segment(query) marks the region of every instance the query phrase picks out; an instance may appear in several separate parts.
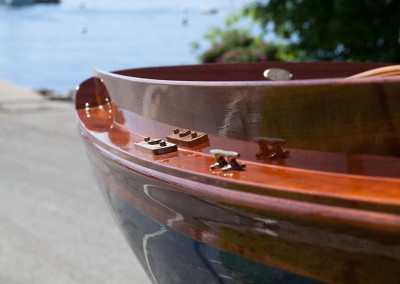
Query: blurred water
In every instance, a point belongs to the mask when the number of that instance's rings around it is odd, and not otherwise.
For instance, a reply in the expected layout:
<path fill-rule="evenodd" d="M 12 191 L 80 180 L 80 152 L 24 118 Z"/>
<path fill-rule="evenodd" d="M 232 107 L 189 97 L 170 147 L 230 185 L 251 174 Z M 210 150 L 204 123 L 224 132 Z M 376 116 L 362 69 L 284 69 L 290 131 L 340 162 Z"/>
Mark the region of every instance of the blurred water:
<path fill-rule="evenodd" d="M 179 0 L 143 0 L 139 1 L 125 0 L 63 0 L 61 4 L 41 4 L 13 8 L 0 6 L 0 76 L 21 85 L 37 88 L 48 88 L 63 92 L 73 88 L 84 79 L 91 76 L 94 66 L 106 70 L 115 70 L 147 66 L 190 64 L 197 63 L 196 56 L 191 52 L 190 43 L 201 39 L 204 33 L 212 26 L 222 26 L 227 15 L 236 11 L 251 0 L 193 0 L 189 1 Z M 217 7 L 219 12 L 215 14 L 204 14 L 201 10 L 205 7 Z M 182 25 L 182 16 L 188 19 L 187 25 Z"/>

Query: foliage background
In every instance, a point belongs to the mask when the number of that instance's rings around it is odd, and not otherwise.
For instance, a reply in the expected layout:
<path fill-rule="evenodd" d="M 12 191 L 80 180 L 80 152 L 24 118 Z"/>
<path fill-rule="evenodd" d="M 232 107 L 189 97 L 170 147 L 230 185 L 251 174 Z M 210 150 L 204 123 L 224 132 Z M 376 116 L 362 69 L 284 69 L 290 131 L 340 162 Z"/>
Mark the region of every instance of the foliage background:
<path fill-rule="evenodd" d="M 350 1 L 346 0 L 259 0 L 245 6 L 238 15 L 231 16 L 227 21 L 225 28 L 212 30 L 205 36 L 205 40 L 209 42 L 211 47 L 201 53 L 199 57 L 202 62 L 235 62 L 273 60 L 299 61 L 312 60 L 341 61 L 363 61 L 400 62 L 400 0 L 354 0 Z M 252 36 L 248 30 L 234 28 L 234 23 L 244 18 L 247 18 L 260 27 L 262 32 L 256 36 Z M 264 36 L 273 32 L 277 37 L 279 43 L 265 43 Z"/>

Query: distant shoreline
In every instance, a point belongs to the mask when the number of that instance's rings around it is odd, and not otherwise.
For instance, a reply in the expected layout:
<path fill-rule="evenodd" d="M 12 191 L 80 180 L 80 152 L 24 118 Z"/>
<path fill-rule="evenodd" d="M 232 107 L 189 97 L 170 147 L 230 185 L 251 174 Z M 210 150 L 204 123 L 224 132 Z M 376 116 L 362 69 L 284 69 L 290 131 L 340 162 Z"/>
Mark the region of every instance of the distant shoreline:
<path fill-rule="evenodd" d="M 48 89 L 43 88 L 39 89 L 31 88 L 18 85 L 5 79 L 0 78 L 0 104 L 7 102 L 39 100 L 45 99 L 49 100 L 72 101 L 74 98 L 75 91 L 71 90 L 64 94 Z"/>
<path fill-rule="evenodd" d="M 75 94 L 75 90 L 70 90 L 65 93 L 56 92 L 56 91 L 50 89 L 40 88 L 41 89 L 36 89 L 34 90 L 47 99 L 53 100 L 72 101 L 74 98 Z"/>

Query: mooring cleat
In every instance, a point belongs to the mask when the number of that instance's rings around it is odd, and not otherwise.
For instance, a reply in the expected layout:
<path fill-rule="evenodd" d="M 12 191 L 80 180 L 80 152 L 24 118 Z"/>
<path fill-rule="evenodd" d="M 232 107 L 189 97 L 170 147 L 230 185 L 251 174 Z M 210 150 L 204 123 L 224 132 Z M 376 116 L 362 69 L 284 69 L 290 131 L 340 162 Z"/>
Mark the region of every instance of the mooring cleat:
<path fill-rule="evenodd" d="M 245 164 L 237 163 L 237 159 L 240 155 L 239 153 L 232 151 L 228 151 L 217 149 L 212 149 L 214 150 L 210 150 L 210 153 L 215 156 L 216 162 L 210 166 L 210 169 L 214 169 L 221 168 L 222 171 L 236 170 L 241 171 L 245 170 Z"/>
<path fill-rule="evenodd" d="M 285 144 L 286 142 L 285 140 L 280 138 L 259 137 L 254 140 L 259 144 L 260 150 L 256 155 L 257 158 L 264 158 L 275 159 L 280 158 L 284 159 L 288 157 L 289 155 L 289 151 L 282 148 Z"/>
<path fill-rule="evenodd" d="M 244 171 L 246 167 L 246 165 L 242 163 L 238 163 L 236 159 L 236 157 L 227 157 L 228 163 L 229 164 L 222 168 L 222 171 L 236 170 L 237 171 Z"/>

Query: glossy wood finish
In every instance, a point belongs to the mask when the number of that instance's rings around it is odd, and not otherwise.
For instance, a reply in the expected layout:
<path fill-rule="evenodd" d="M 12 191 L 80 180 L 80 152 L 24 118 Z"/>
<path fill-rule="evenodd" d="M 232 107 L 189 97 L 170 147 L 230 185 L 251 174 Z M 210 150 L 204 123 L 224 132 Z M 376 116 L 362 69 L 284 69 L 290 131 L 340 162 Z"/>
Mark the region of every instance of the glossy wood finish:
<path fill-rule="evenodd" d="M 289 273 L 328 283 L 395 283 L 400 277 L 399 265 L 400 259 L 398 233 L 394 232 L 356 229 L 353 225 L 344 227 L 334 220 L 317 225 L 318 216 L 334 213 L 327 208 L 320 210 L 292 203 L 277 199 L 253 196 L 249 194 L 242 194 L 241 198 L 253 201 L 251 205 L 241 203 L 230 196 L 230 192 L 221 188 L 209 188 L 225 195 L 225 200 L 204 196 L 204 190 L 193 187 L 194 182 L 189 181 L 184 184 L 169 183 L 164 180 L 165 176 L 158 174 L 156 178 L 149 172 L 141 173 L 120 165 L 113 155 L 104 156 L 91 147 L 90 156 L 95 173 L 106 199 L 113 209 L 128 241 L 151 278 L 161 279 L 160 283 L 185 283 L 190 281 L 165 281 L 166 275 L 185 275 L 188 271 L 192 276 L 191 280 L 197 283 L 236 283 L 235 281 L 227 282 L 225 277 L 215 282 L 201 282 L 203 271 L 197 271 L 193 262 L 199 256 L 188 248 L 183 254 L 180 245 L 184 236 L 213 248 L 219 249 L 219 255 L 228 252 L 267 265 L 259 271 L 251 269 L 253 274 L 244 279 L 239 276 L 238 283 L 264 277 L 264 281 L 256 281 L 252 283 L 268 283 L 268 272 L 270 266 Z M 272 207 L 285 207 L 296 207 L 297 211 L 287 215 L 280 214 Z M 250 207 L 255 204 L 254 199 L 260 199 L 264 203 L 261 210 Z M 242 274 L 240 265 L 233 270 L 229 266 L 223 265 L 237 276 Z M 281 277 L 276 283 L 310 283 L 307 281 L 294 281 L 283 282 Z M 304 213 L 312 209 L 315 218 L 309 218 L 311 214 L 304 220 Z M 159 223 L 150 230 L 148 223 L 155 220 Z M 148 238 L 153 237 L 163 244 L 158 246 L 154 239 L 149 245 Z M 167 266 L 165 274 L 159 273 L 159 266 Z M 348 216 L 351 222 L 351 212 L 344 211 Z M 211 260 L 218 261 L 215 255 Z M 242 263 L 236 258 L 235 263 Z M 140 217 L 135 211 L 141 212 Z M 162 258 L 164 263 L 159 263 Z"/>
<path fill-rule="evenodd" d="M 146 216 L 193 239 L 203 242 L 211 246 L 301 275 L 326 282 L 345 282 L 350 279 L 367 283 L 379 279 L 378 270 L 386 272 L 387 280 L 399 278 L 392 268 L 400 265 L 397 248 L 400 244 L 400 171 L 399 145 L 400 117 L 400 77 L 361 79 L 323 79 L 323 77 L 345 77 L 383 65 L 377 64 L 323 64 L 319 63 L 299 64 L 278 64 L 214 65 L 140 69 L 117 72 L 117 75 L 105 72 L 97 72 L 96 77 L 82 83 L 77 93 L 78 126 L 89 147 L 96 177 L 116 213 L 121 207 L 112 204 L 111 196 L 116 196 Z M 155 156 L 143 153 L 134 148 L 134 144 L 147 136 L 164 139 L 176 128 L 185 128 L 208 133 L 209 143 L 191 148 L 180 147 L 178 152 Z M 216 160 L 208 152 L 214 148 L 241 152 L 241 162 L 246 162 L 246 171 L 225 172 L 208 169 Z M 254 139 L 260 136 L 272 137 L 286 140 L 290 154 L 287 158 L 273 159 L 256 157 L 260 149 Z M 300 79 L 285 83 L 279 82 L 257 81 L 267 67 L 283 67 Z M 157 203 L 142 192 L 150 185 L 157 187 L 160 195 Z M 184 218 L 172 223 L 166 206 Z M 273 236 L 268 235 L 269 220 L 279 228 Z M 300 256 L 309 254 L 310 261 L 296 261 Z M 246 218 L 245 223 L 235 223 L 239 216 Z M 207 220 L 207 225 L 197 222 L 198 218 Z M 297 232 L 292 235 L 283 233 L 287 230 Z M 309 79 L 317 73 L 319 79 Z M 181 201 L 176 203 L 178 194 Z"/>
<path fill-rule="evenodd" d="M 161 69 L 158 74 L 153 71 L 153 80 L 114 75 L 102 72 L 97 73 L 107 87 L 113 103 L 132 113 L 160 123 L 192 129 L 221 137 L 251 141 L 260 136 L 283 138 L 287 141 L 287 147 L 300 149 L 335 152 L 372 154 L 379 155 L 400 156 L 399 144 L 400 140 L 400 114 L 395 106 L 400 105 L 400 86 L 396 78 L 385 78 L 345 80 L 341 79 L 297 80 L 278 82 L 260 81 L 262 70 L 271 67 L 267 64 L 262 64 L 252 72 L 247 68 L 222 65 L 208 66 L 186 71 L 185 76 L 175 70 Z M 324 65 L 311 63 L 307 65 L 288 64 L 283 66 L 294 74 L 294 78 L 314 75 L 317 70 L 322 69 Z M 197 80 L 207 71 L 210 73 L 204 80 L 216 73 L 216 78 L 222 80 L 218 82 L 204 81 L 176 81 L 182 78 Z M 327 65 L 321 75 L 337 74 L 341 66 Z M 119 72 L 128 75 L 136 75 L 132 72 Z M 138 129 L 136 122 L 130 127 Z M 165 76 L 176 80 L 164 80 Z M 242 77 L 242 81 L 231 81 Z"/>

